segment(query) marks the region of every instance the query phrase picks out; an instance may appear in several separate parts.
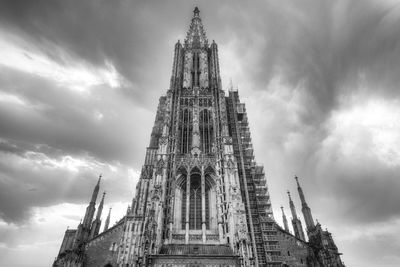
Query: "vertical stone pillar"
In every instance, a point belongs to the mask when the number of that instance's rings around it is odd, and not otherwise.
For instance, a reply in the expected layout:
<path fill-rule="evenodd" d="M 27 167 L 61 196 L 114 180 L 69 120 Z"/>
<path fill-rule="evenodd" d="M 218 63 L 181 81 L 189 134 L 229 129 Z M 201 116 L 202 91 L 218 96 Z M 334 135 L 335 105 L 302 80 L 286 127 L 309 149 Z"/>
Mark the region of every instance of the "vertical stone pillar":
<path fill-rule="evenodd" d="M 190 174 L 188 173 L 186 184 L 186 220 L 186 226 L 185 243 L 188 244 L 189 242 L 189 220 L 190 202 Z"/>
<path fill-rule="evenodd" d="M 201 171 L 201 192 L 202 210 L 202 235 L 203 243 L 207 242 L 206 241 L 206 214 L 205 195 L 205 181 L 204 166 L 202 166 Z"/>
<path fill-rule="evenodd" d="M 221 196 L 222 194 L 221 189 L 222 191 L 221 179 L 218 179 L 217 182 L 216 198 L 217 206 L 217 217 L 218 229 L 220 244 L 222 244 L 224 243 L 223 230 L 223 225 L 222 227 L 223 221 L 222 219 L 223 213 L 221 205 Z"/>
<path fill-rule="evenodd" d="M 195 94 L 193 110 L 193 128 L 192 143 L 192 147 L 191 151 L 192 155 L 196 155 L 195 156 L 200 154 L 200 139 L 199 120 L 199 104 L 198 93 L 198 89 L 195 89 Z"/>

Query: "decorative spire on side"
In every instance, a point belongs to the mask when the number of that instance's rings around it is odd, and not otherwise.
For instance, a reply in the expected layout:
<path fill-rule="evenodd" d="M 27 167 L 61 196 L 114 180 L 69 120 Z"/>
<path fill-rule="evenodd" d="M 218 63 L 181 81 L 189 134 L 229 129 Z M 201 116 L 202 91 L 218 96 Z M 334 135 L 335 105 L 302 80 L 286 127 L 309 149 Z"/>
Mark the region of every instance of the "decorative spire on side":
<path fill-rule="evenodd" d="M 305 241 L 305 237 L 301 222 L 297 216 L 296 210 L 289 191 L 287 191 L 289 198 L 289 202 L 291 210 L 292 216 L 292 224 L 295 235 L 298 238 Z"/>
<path fill-rule="evenodd" d="M 292 215 L 293 218 L 297 218 L 297 213 L 293 202 L 291 198 L 290 191 L 287 191 L 287 192 L 289 199 L 289 203 Z"/>
<path fill-rule="evenodd" d="M 106 219 L 103 232 L 107 231 L 109 227 L 110 220 L 110 216 L 112 208 L 110 207 L 108 215 Z"/>
<path fill-rule="evenodd" d="M 98 207 L 98 209 L 95 220 L 93 221 L 91 231 L 90 237 L 93 238 L 99 234 L 99 232 L 101 224 L 101 216 L 104 204 L 105 192 L 103 192 L 103 195 L 100 203 Z"/>
<path fill-rule="evenodd" d="M 300 198 L 302 206 L 302 212 L 306 223 L 307 231 L 313 230 L 315 226 L 311 211 L 311 210 L 308 206 L 305 200 L 304 194 L 302 189 L 299 183 L 298 178 L 296 175 L 295 178 L 298 187 L 298 191 Z"/>
<path fill-rule="evenodd" d="M 93 219 L 95 211 L 95 205 L 97 198 L 100 186 L 100 183 L 102 176 L 100 173 L 98 180 L 98 181 L 93 191 L 92 195 L 91 200 L 88 207 L 87 207 L 85 216 L 83 221 L 83 225 L 84 227 L 89 229 Z"/>
<path fill-rule="evenodd" d="M 288 225 L 288 222 L 286 216 L 284 212 L 284 210 L 283 206 L 281 206 L 282 214 L 283 221 L 284 225 L 284 229 L 288 232 L 290 232 Z"/>
<path fill-rule="evenodd" d="M 91 203 L 93 202 L 94 203 L 96 202 L 99 190 L 101 178 L 102 178 L 102 174 L 100 174 L 98 180 L 98 181 L 92 194 Z"/>
<path fill-rule="evenodd" d="M 102 200 L 101 201 L 99 205 L 97 214 L 96 219 L 101 219 L 102 210 L 104 205 L 104 200 L 106 193 L 107 192 L 103 192 Z"/>
<path fill-rule="evenodd" d="M 89 204 L 86 209 L 85 215 L 82 223 L 82 220 L 78 226 L 77 232 L 74 241 L 74 245 L 72 247 L 77 248 L 87 242 L 90 237 L 91 237 L 91 233 L 92 229 L 91 228 L 94 215 L 96 209 L 95 206 L 100 186 L 100 182 L 102 177 L 101 173 L 100 175 L 96 185 L 93 191 L 90 203 Z"/>

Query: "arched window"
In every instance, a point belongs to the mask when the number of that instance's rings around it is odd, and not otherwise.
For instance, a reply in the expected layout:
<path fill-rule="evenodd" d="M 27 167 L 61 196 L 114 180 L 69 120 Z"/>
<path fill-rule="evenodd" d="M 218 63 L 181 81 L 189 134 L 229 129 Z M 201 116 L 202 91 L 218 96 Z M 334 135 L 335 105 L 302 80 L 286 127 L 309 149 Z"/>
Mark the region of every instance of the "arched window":
<path fill-rule="evenodd" d="M 190 192 L 190 199 L 189 220 L 189 229 L 202 229 L 202 208 L 201 187 L 201 180 L 200 175 L 192 175 L 191 177 Z"/>
<path fill-rule="evenodd" d="M 200 173 L 192 173 L 190 176 L 190 184 L 189 207 L 189 230 L 202 230 L 202 212 L 203 208 L 202 201 L 201 176 Z M 180 183 L 179 188 L 181 197 L 180 200 L 180 211 L 181 217 L 180 221 L 181 225 L 180 224 L 181 229 L 186 229 L 186 221 L 187 199 L 187 190 L 186 179 Z M 210 193 L 211 189 L 210 183 L 206 180 L 205 187 L 205 200 L 205 219 L 206 229 L 210 229 L 210 205 L 212 205 L 210 197 Z"/>
<path fill-rule="evenodd" d="M 180 141 L 181 139 L 180 146 L 180 151 L 183 155 L 189 153 L 192 143 L 192 130 L 193 118 L 192 111 L 188 108 L 182 108 L 180 112 L 180 124 L 179 128 L 180 134 Z"/>
<path fill-rule="evenodd" d="M 200 113 L 199 120 L 199 124 L 202 150 L 204 154 L 208 154 L 212 153 L 213 133 L 213 123 L 211 113 L 208 109 L 203 109 Z"/>
<path fill-rule="evenodd" d="M 199 53 L 195 52 L 194 54 L 193 52 L 193 56 L 192 77 L 192 85 L 195 86 L 199 86 L 200 69 L 200 62 Z"/>
<path fill-rule="evenodd" d="M 181 205 L 181 229 L 185 229 L 186 227 L 186 183 L 184 183 L 181 188 L 182 192 Z"/>

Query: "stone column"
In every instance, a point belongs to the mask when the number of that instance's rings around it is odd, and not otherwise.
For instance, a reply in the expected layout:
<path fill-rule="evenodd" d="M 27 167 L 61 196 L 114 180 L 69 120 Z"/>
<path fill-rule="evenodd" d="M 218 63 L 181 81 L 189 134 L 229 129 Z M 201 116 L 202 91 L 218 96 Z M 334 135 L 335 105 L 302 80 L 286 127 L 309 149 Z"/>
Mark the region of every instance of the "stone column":
<path fill-rule="evenodd" d="M 201 192 L 202 210 L 202 227 L 203 243 L 207 242 L 206 241 L 206 214 L 205 195 L 205 179 L 204 170 L 204 166 L 202 166 L 201 173 Z"/>
<path fill-rule="evenodd" d="M 192 143 L 192 147 L 191 151 L 192 155 L 198 156 L 200 153 L 201 152 L 200 147 L 200 138 L 199 119 L 199 109 L 198 91 L 199 90 L 195 89 L 195 96 L 193 110 L 193 128 Z"/>
<path fill-rule="evenodd" d="M 223 221 L 222 219 L 223 213 L 221 205 L 221 196 L 222 194 L 221 189 L 222 191 L 221 179 L 218 179 L 217 182 L 216 198 L 217 206 L 217 217 L 218 229 L 220 244 L 222 244 L 224 243 L 223 230 L 223 225 L 222 227 Z"/>
<path fill-rule="evenodd" d="M 186 184 L 186 220 L 186 228 L 185 243 L 188 244 L 189 242 L 189 219 L 190 201 L 190 176 L 188 173 Z"/>

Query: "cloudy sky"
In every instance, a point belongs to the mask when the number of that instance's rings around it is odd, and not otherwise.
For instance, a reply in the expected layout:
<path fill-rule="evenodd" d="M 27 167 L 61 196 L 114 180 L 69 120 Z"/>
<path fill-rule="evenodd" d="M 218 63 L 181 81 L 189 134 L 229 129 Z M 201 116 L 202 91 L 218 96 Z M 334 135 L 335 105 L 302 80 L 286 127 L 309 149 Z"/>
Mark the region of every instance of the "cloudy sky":
<path fill-rule="evenodd" d="M 76 227 L 82 217 L 98 175 L 102 173 L 104 178 L 101 189 L 107 191 L 105 210 L 113 206 L 112 223 L 121 218 L 134 193 L 134 188 L 149 140 L 159 96 L 168 90 L 175 41 L 184 39 L 195 5 L 199 6 L 208 38 L 218 43 L 223 87 L 227 90 L 230 78 L 247 106 L 257 162 L 265 166 L 275 217 L 281 223 L 280 205 L 284 206 L 289 216 L 286 190 L 291 190 L 300 213 L 300 207 L 293 176 L 298 175 L 315 218 L 332 232 L 347 266 L 400 266 L 400 89 L 400 1 L 378 0 L 333 0 L 238 1 L 127 1 L 30 1 L 2 0 L 0 4 L 0 266 L 50 266 L 57 254 L 66 226 Z"/>

